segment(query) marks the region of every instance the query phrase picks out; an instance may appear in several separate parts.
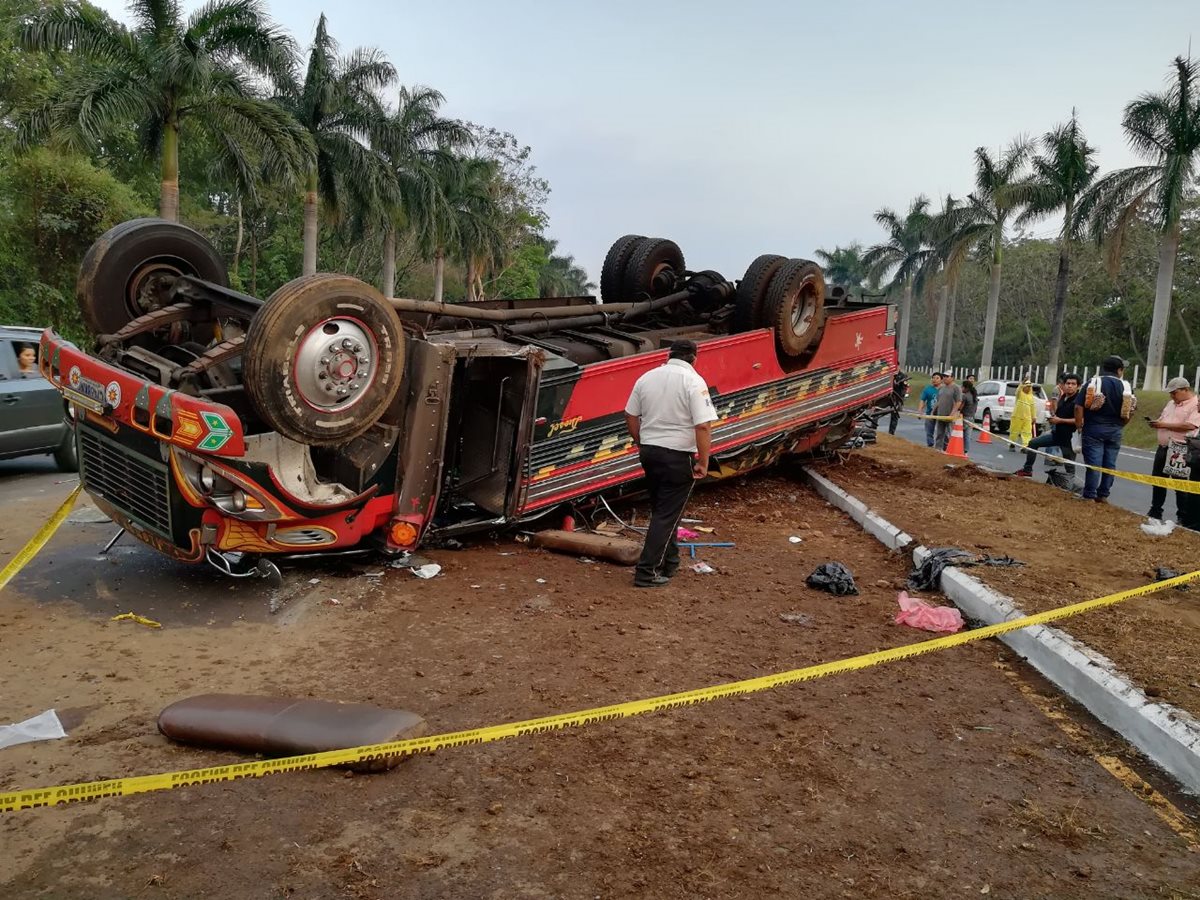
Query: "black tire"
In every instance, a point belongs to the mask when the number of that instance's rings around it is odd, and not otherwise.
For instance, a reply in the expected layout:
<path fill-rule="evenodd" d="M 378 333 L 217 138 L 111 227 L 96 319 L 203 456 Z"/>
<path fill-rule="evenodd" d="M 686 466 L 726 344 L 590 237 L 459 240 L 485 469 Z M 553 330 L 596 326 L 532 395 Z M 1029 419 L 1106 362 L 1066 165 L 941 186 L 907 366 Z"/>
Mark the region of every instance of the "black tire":
<path fill-rule="evenodd" d="M 681 250 L 674 242 L 666 239 L 646 238 L 637 244 L 625 267 L 622 281 L 624 298 L 632 301 L 644 296 L 654 298 L 667 295 L 675 291 L 677 283 L 685 271 L 685 261 Z"/>
<path fill-rule="evenodd" d="M 756 258 L 750 265 L 737 287 L 733 323 L 733 332 L 738 333 L 763 326 L 762 310 L 764 305 L 767 291 L 772 278 L 787 259 L 783 256 L 772 254 L 763 254 Z"/>
<path fill-rule="evenodd" d="M 79 468 L 79 462 L 74 427 L 66 426 L 61 444 L 52 454 L 59 471 L 68 473 L 77 472 Z"/>
<path fill-rule="evenodd" d="M 644 236 L 631 234 L 619 238 L 610 248 L 605 258 L 602 269 L 600 283 L 601 300 L 606 303 L 617 302 L 621 299 L 623 273 L 627 263 L 639 243 L 645 240 Z"/>
<path fill-rule="evenodd" d="M 161 219 L 144 218 L 127 221 L 112 228 L 93 243 L 82 262 L 76 288 L 77 301 L 86 326 L 96 335 L 114 333 L 135 318 L 167 304 L 165 289 L 169 284 L 162 276 L 191 275 L 222 286 L 228 286 L 228 275 L 224 261 L 204 236 L 187 226 Z M 211 339 L 211 328 L 193 327 L 193 338 L 204 344 Z"/>
<path fill-rule="evenodd" d="M 350 276 L 320 273 L 289 281 L 271 296 L 251 321 L 243 351 L 243 383 L 255 410 L 268 426 L 289 439 L 310 445 L 323 446 L 342 444 L 367 431 L 390 406 L 402 381 L 404 369 L 404 338 L 400 320 L 390 304 L 375 288 Z"/>
<path fill-rule="evenodd" d="M 824 306 L 825 284 L 822 270 L 818 264 L 809 260 L 793 259 L 783 264 L 771 280 L 764 310 L 768 326 L 775 328 L 777 348 L 784 357 L 798 357 L 815 348 L 824 327 Z"/>

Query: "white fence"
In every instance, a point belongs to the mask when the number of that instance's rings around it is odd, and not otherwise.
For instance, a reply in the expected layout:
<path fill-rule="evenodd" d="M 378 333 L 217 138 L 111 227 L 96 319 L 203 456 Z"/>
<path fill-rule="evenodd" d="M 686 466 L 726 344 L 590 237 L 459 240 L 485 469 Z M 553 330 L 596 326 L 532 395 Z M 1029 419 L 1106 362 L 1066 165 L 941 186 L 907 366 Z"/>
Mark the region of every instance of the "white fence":
<path fill-rule="evenodd" d="M 993 366 L 991 370 L 991 378 L 999 380 L 1021 381 L 1027 378 L 1034 383 L 1043 383 L 1046 371 L 1046 366 L 1012 365 L 1014 366 Z M 959 367 L 937 368 L 929 366 L 910 367 L 910 371 L 930 374 L 936 371 L 950 371 L 959 382 L 968 375 L 978 376 L 978 368 L 968 367 Z M 1080 375 L 1085 382 L 1092 375 L 1098 374 L 1098 366 L 1060 366 L 1060 374 L 1073 372 Z M 1167 381 L 1175 377 L 1187 377 L 1185 366 L 1179 365 L 1177 373 L 1172 374 L 1169 367 L 1164 366 L 1161 389 L 1165 390 Z M 1140 365 L 1135 365 L 1131 374 L 1127 370 L 1126 377 L 1136 392 L 1141 386 Z M 1191 379 L 1194 390 L 1200 394 L 1200 366 L 1197 366 Z"/>

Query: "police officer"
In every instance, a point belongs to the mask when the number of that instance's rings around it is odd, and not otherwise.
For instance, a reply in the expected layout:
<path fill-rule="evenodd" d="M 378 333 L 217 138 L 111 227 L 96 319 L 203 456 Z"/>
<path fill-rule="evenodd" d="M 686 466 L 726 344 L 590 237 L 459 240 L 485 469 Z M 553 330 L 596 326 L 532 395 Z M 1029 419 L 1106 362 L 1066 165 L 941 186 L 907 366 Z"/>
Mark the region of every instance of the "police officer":
<path fill-rule="evenodd" d="M 634 583 L 635 587 L 657 587 L 667 584 L 679 567 L 679 551 L 676 541 L 677 528 L 695 481 L 706 477 L 709 460 L 711 423 L 718 418 L 711 401 L 707 384 L 692 367 L 697 355 L 697 345 L 691 340 L 676 340 L 670 346 L 668 359 L 665 364 L 642 375 L 635 384 L 625 409 L 627 426 L 637 446 L 651 501 L 651 518 L 640 559 L 635 570 Z"/>

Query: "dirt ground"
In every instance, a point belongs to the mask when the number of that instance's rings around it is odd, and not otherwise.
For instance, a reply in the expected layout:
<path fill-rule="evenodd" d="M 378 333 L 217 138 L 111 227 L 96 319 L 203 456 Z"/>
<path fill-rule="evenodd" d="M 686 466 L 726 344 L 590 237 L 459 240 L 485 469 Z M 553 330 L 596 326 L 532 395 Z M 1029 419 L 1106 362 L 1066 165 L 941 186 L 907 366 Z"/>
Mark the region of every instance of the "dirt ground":
<path fill-rule="evenodd" d="M 998 477 L 970 464 L 949 466 L 946 455 L 881 434 L 878 446 L 850 456 L 843 464 L 822 464 L 816 468 L 927 546 L 952 546 L 990 555 L 1010 555 L 1028 564 L 1021 568 L 974 567 L 970 573 L 1033 612 L 1105 595 L 1154 581 L 1156 567 L 1165 566 L 1184 574 L 1200 568 L 1200 534 L 1179 527 L 1168 537 L 1146 536 L 1139 527 L 1144 519 L 1120 508 L 1081 501 L 1060 490 L 1031 479 Z M 1184 591 L 1170 590 L 1123 603 L 1102 615 L 1087 615 L 1060 623 L 1060 627 L 1110 658 L 1152 697 L 1160 697 L 1200 717 L 1200 586 L 1200 582 Z"/>
<path fill-rule="evenodd" d="M 1017 680 L 1048 696 L 1054 692 L 994 641 L 787 688 L 614 723 L 420 756 L 381 776 L 315 771 L 0 816 L 0 896 L 57 898 L 832 897 L 1200 897 L 1200 855 L 1095 762 L 1095 753 L 1125 753 L 1115 736 L 1080 719 L 1086 739 L 1073 740 L 1018 689 Z M 304 695 L 412 708 L 441 731 L 527 718 L 755 676 L 929 638 L 891 622 L 908 567 L 785 473 L 775 472 L 697 492 L 689 510 L 738 546 L 703 554 L 720 574 L 681 573 L 666 590 L 634 590 L 629 570 L 539 551 L 507 538 L 429 554 L 446 570 L 431 582 L 373 563 L 292 569 L 277 613 L 251 587 L 219 584 L 227 598 L 197 609 L 209 576 L 169 566 L 153 577 L 179 580 L 177 597 L 151 601 L 129 583 L 148 556 L 138 549 L 111 565 L 74 550 L 77 568 L 48 548 L 56 575 L 30 574 L 0 597 L 0 721 L 57 706 L 73 724 L 69 739 L 0 750 L 0 790 L 234 762 L 239 755 L 171 745 L 153 727 L 159 709 L 182 696 L 218 690 Z M 852 569 L 862 594 L 840 598 L 805 587 L 804 576 L 829 559 Z M 1078 577 L 1064 600 L 1135 583 L 1142 574 L 1123 570 L 1122 582 Z M 842 481 L 887 465 L 903 480 L 908 462 L 882 462 L 884 449 L 841 470 Z M 164 621 L 160 631 L 108 618 L 127 607 Z M 995 549 L 1034 560 L 1025 545 L 995 539 Z M 3 550 L 20 546 L 9 524 Z M 809 617 L 799 624 L 780 620 L 789 611 Z"/>

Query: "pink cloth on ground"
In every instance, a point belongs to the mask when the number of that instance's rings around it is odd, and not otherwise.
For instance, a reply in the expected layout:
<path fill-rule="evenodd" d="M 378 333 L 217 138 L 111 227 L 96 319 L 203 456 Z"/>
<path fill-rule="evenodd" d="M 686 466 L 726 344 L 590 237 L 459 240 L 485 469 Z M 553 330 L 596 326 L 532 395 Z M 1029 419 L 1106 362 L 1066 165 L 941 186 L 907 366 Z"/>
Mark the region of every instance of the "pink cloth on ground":
<path fill-rule="evenodd" d="M 901 610 L 896 614 L 895 623 L 908 625 L 912 627 L 934 632 L 956 632 L 962 629 L 964 624 L 960 610 L 945 606 L 935 607 L 916 597 L 911 597 L 904 591 L 897 596 Z"/>
<path fill-rule="evenodd" d="M 686 541 L 692 541 L 701 536 L 700 533 L 684 527 L 679 527 L 677 530 L 677 540 Z"/>

